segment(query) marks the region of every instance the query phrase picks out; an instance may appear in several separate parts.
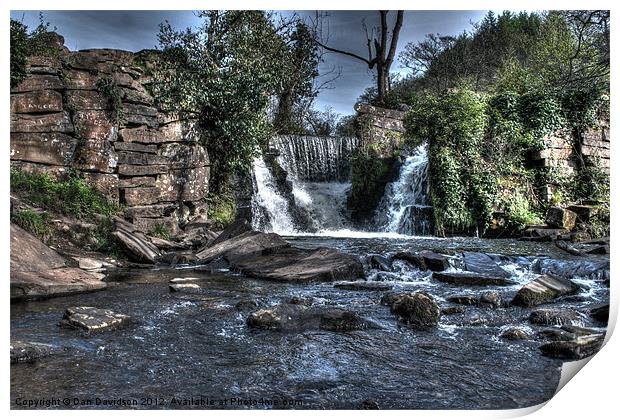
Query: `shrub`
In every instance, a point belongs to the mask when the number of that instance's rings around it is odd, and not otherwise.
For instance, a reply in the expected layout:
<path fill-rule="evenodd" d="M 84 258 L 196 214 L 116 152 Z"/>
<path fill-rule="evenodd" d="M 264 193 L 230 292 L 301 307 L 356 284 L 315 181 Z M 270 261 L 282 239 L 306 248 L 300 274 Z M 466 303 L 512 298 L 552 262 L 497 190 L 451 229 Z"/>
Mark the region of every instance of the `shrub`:
<path fill-rule="evenodd" d="M 208 206 L 207 216 L 209 220 L 213 221 L 213 227 L 216 229 L 222 229 L 233 221 L 236 215 L 236 206 L 234 198 L 230 192 L 231 191 L 226 191 L 216 194 L 212 194 L 207 198 Z"/>

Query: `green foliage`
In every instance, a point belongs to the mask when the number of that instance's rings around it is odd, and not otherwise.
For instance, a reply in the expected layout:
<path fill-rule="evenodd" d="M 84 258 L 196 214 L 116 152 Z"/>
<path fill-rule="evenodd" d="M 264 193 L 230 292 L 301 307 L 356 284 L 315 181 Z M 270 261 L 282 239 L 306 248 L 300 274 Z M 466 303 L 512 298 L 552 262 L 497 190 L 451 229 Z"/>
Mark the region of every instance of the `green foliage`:
<path fill-rule="evenodd" d="M 22 23 L 14 19 L 10 19 L 10 86 L 14 87 L 27 77 L 27 58 L 30 56 L 43 56 L 54 57 L 59 55 L 61 51 L 59 47 L 53 45 L 54 32 L 50 32 L 49 23 L 44 23 L 42 15 L 40 15 L 40 24 L 32 31 L 28 33 L 28 27 Z"/>
<path fill-rule="evenodd" d="M 208 204 L 208 208 L 207 215 L 209 220 L 213 221 L 215 229 L 222 229 L 235 220 L 236 212 L 236 202 L 230 191 L 225 191 L 218 194 L 212 194 L 207 198 Z"/>
<path fill-rule="evenodd" d="M 393 157 L 383 158 L 380 154 L 378 150 L 371 148 L 365 149 L 358 149 L 354 154 L 351 161 L 352 173 L 351 184 L 351 193 L 349 197 L 349 206 L 357 211 L 361 217 L 365 217 L 369 215 L 373 212 L 383 195 L 384 189 L 392 168 L 395 162 Z"/>
<path fill-rule="evenodd" d="M 509 227 L 517 231 L 522 231 L 528 226 L 543 223 L 539 213 L 535 211 L 531 208 L 531 201 L 523 194 L 517 191 L 510 195 L 504 203 Z"/>
<path fill-rule="evenodd" d="M 116 82 L 113 78 L 109 77 L 105 77 L 97 80 L 97 90 L 105 96 L 108 100 L 109 104 L 114 112 L 117 122 L 122 122 L 124 118 L 124 113 L 122 105 L 122 94 Z"/>
<path fill-rule="evenodd" d="M 576 202 L 587 201 L 598 201 L 609 202 L 610 192 L 610 188 L 609 175 L 601 169 L 599 165 L 595 162 L 591 162 L 576 171 L 567 181 L 564 187 L 568 196 L 571 200 Z"/>
<path fill-rule="evenodd" d="M 38 212 L 28 209 L 16 211 L 12 216 L 12 221 L 29 232 L 42 239 L 46 238 L 51 234 L 50 217 L 46 212 Z"/>
<path fill-rule="evenodd" d="M 159 42 L 162 49 L 158 64 L 153 67 L 154 79 L 152 90 L 160 108 L 179 114 L 192 115 L 198 118 L 203 136 L 202 140 L 210 153 L 212 169 L 212 189 L 217 191 L 226 188 L 228 178 L 235 170 L 248 168 L 260 145 L 265 144 L 271 135 L 272 128 L 267 119 L 267 108 L 270 102 L 270 96 L 282 91 L 291 80 L 290 75 L 282 68 L 288 68 L 291 55 L 296 51 L 290 49 L 286 42 L 290 24 L 276 25 L 273 15 L 260 11 L 207 11 L 198 13 L 204 23 L 196 29 L 176 31 L 167 23 L 160 25 Z M 296 85 L 295 95 L 307 92 L 306 85 Z"/>
<path fill-rule="evenodd" d="M 11 191 L 17 193 L 32 204 L 43 208 L 47 210 L 75 217 L 79 219 L 85 219 L 96 215 L 111 216 L 118 213 L 120 209 L 115 205 L 111 203 L 88 182 L 72 173 L 64 180 L 56 180 L 47 173 L 28 173 L 18 170 L 11 170 Z"/>

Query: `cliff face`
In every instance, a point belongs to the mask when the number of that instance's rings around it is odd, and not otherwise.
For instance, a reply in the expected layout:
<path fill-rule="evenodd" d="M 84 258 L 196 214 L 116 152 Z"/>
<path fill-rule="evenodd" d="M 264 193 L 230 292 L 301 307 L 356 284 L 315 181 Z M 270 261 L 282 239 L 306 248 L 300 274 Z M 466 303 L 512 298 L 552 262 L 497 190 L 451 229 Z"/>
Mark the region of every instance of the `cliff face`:
<path fill-rule="evenodd" d="M 11 91 L 11 166 L 27 171 L 45 171 L 55 176 L 62 176 L 70 170 L 78 171 L 114 202 L 124 206 L 126 218 L 146 232 L 162 225 L 174 233 L 183 222 L 206 211 L 204 200 L 209 191 L 210 166 L 206 149 L 198 142 L 200 134 L 196 121 L 176 117 L 157 108 L 148 90 L 149 79 L 137 64 L 134 53 L 119 50 L 99 49 L 65 53 L 56 58 L 42 57 L 30 57 L 28 61 L 29 76 Z"/>

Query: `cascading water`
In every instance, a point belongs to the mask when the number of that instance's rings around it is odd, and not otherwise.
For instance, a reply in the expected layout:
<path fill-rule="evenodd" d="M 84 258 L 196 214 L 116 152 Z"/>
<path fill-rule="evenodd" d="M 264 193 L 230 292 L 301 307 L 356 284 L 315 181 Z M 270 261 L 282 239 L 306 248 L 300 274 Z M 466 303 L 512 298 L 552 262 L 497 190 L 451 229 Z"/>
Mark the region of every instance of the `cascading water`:
<path fill-rule="evenodd" d="M 377 211 L 376 221 L 383 231 L 411 235 L 430 235 L 432 231 L 432 209 L 430 205 L 429 192 L 427 147 L 424 143 L 416 149 L 405 161 L 401 167 L 399 176 L 397 180 L 386 185 L 385 192 Z"/>
<path fill-rule="evenodd" d="M 278 191 L 275 181 L 262 156 L 254 159 L 253 166 L 253 189 L 254 193 L 252 199 L 252 225 L 254 229 L 274 232 L 282 234 L 286 234 L 295 232 L 295 226 L 292 218 L 288 210 L 288 204 L 286 200 Z"/>
<path fill-rule="evenodd" d="M 278 151 L 277 162 L 287 174 L 287 181 L 291 184 L 294 203 L 289 202 L 278 188 L 262 157 L 257 159 L 254 164 L 253 226 L 257 229 L 290 234 L 305 230 L 320 231 L 346 229 L 348 220 L 346 204 L 347 194 L 350 187 L 350 159 L 359 142 L 356 138 L 323 137 L 287 135 L 274 137 L 269 145 Z M 295 218 L 290 215 L 291 210 L 303 214 L 310 225 L 305 228 L 295 225 Z"/>

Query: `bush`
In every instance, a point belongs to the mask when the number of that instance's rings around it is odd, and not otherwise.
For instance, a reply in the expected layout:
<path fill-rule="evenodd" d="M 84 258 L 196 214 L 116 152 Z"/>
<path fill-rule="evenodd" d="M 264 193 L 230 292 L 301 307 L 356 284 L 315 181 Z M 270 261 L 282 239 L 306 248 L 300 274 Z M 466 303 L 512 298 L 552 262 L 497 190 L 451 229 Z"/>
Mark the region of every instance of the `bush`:
<path fill-rule="evenodd" d="M 519 192 L 516 192 L 511 195 L 505 204 L 508 226 L 513 229 L 520 231 L 524 230 L 528 226 L 542 223 L 540 215 L 532 210 L 530 202 L 525 195 Z"/>
<path fill-rule="evenodd" d="M 235 220 L 236 212 L 236 203 L 230 191 L 225 191 L 218 194 L 212 194 L 207 198 L 208 204 L 208 208 L 207 215 L 208 219 L 214 222 L 213 229 L 222 229 Z"/>

